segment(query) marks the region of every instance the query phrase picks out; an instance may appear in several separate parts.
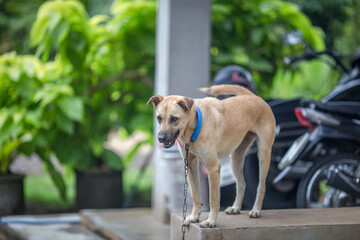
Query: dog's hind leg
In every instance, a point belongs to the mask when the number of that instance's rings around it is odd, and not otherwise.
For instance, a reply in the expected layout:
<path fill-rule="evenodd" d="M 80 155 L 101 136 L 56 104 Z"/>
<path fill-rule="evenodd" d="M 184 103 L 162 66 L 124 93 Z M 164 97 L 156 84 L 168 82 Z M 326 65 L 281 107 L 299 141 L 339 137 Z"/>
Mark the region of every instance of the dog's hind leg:
<path fill-rule="evenodd" d="M 266 179 L 270 165 L 272 145 L 274 140 L 275 135 L 275 131 L 264 131 L 258 133 L 257 140 L 258 151 L 259 167 L 259 180 L 255 202 L 251 211 L 249 211 L 249 217 L 254 218 L 260 217 L 260 213 L 265 193 L 266 187 Z M 270 128 L 267 129 L 270 130 Z"/>
<path fill-rule="evenodd" d="M 227 208 L 225 211 L 226 214 L 239 214 L 241 209 L 243 199 L 246 185 L 243 173 L 243 168 L 245 156 L 248 150 L 251 146 L 255 139 L 256 135 L 252 132 L 248 132 L 246 136 L 244 138 L 242 142 L 238 147 L 231 155 L 231 165 L 234 175 L 236 179 L 236 197 L 234 202 L 232 206 Z"/>

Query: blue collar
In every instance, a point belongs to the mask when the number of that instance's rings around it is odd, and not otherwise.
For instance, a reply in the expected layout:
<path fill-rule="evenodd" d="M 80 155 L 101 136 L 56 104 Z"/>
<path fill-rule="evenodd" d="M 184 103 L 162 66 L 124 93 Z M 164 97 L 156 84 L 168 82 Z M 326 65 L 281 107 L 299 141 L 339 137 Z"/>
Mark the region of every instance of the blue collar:
<path fill-rule="evenodd" d="M 196 127 L 192 136 L 191 137 L 191 141 L 195 141 L 197 138 L 201 129 L 202 121 L 202 114 L 199 108 L 199 107 L 196 106 L 196 110 L 197 122 Z"/>

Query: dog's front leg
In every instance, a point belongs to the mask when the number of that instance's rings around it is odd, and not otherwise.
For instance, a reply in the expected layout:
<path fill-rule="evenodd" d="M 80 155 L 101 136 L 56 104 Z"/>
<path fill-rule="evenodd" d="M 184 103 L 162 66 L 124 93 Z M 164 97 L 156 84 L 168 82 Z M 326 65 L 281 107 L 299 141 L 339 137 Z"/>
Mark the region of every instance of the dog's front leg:
<path fill-rule="evenodd" d="M 201 211 L 200 187 L 199 163 L 198 159 L 193 155 L 190 152 L 188 162 L 188 178 L 190 185 L 191 194 L 193 201 L 193 207 L 191 215 L 189 215 L 186 219 L 186 223 L 187 225 L 191 223 L 198 222 L 200 217 Z"/>
<path fill-rule="evenodd" d="M 211 228 L 216 226 L 216 221 L 219 210 L 220 204 L 220 170 L 221 166 L 217 159 L 216 159 L 215 163 L 209 166 L 209 164 L 207 167 L 208 171 L 210 195 L 210 212 L 208 218 L 200 223 L 200 227 L 204 227 L 205 228 L 209 227 Z"/>

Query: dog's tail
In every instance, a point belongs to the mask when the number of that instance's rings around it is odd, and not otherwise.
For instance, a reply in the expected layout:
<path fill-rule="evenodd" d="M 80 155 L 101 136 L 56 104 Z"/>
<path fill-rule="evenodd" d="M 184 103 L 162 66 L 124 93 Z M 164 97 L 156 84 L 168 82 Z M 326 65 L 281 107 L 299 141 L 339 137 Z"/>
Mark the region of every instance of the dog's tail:
<path fill-rule="evenodd" d="M 254 95 L 252 92 L 245 88 L 238 85 L 233 85 L 230 84 L 226 85 L 214 85 L 209 88 L 200 88 L 199 90 L 213 96 L 224 95 Z"/>

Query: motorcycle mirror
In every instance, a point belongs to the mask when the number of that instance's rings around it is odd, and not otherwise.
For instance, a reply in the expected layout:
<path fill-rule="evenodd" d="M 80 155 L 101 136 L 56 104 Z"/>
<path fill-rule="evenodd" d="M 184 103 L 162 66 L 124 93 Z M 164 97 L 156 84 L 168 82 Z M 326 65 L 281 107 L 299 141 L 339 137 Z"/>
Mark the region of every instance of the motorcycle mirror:
<path fill-rule="evenodd" d="M 297 29 L 298 30 L 291 31 L 283 35 L 282 40 L 284 45 L 295 45 L 300 43 L 303 42 L 303 36 L 301 30 Z"/>

